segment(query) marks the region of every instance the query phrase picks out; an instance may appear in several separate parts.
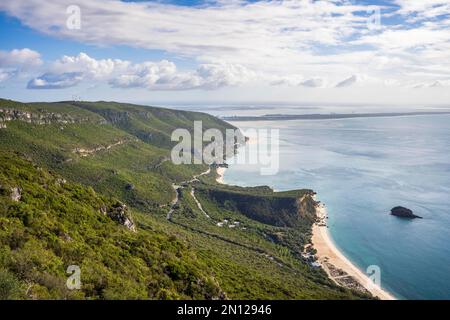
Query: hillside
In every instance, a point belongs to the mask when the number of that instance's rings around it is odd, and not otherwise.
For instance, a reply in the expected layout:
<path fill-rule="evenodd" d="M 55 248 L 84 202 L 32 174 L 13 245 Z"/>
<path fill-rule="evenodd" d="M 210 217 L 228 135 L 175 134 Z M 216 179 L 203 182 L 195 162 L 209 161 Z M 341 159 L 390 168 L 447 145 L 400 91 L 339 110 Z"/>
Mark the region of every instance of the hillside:
<path fill-rule="evenodd" d="M 1 201 L 0 214 L 0 280 L 2 284 L 1 298 L 30 298 L 37 299 L 60 298 L 142 299 L 149 298 L 220 298 L 221 292 L 210 270 L 180 241 L 161 232 L 146 229 L 136 232 L 134 226 L 125 226 L 125 219 L 132 219 L 130 213 L 124 209 L 124 221 L 114 211 L 116 207 L 125 208 L 118 200 L 102 197 L 91 188 L 85 188 L 77 184 L 73 184 L 7 152 L 0 152 L 0 197 Z M 66 268 L 70 265 L 79 265 L 82 269 L 82 291 L 66 289 Z M 15 191 L 20 199 L 11 196 Z M 9 285 L 5 291 L 5 283 Z"/>
<path fill-rule="evenodd" d="M 171 132 L 178 127 L 193 131 L 193 120 L 203 120 L 203 129 L 216 128 L 222 131 L 233 126 L 206 114 L 107 102 L 22 103 L 0 99 L 0 184 L 1 188 L 0 227 L 0 287 L 4 298 L 170 299 L 210 299 L 225 298 L 238 299 L 343 299 L 368 298 L 364 294 L 344 289 L 333 284 L 321 269 L 315 269 L 300 258 L 303 248 L 310 240 L 311 226 L 314 221 L 314 202 L 311 189 L 277 193 L 266 187 L 246 188 L 218 185 L 214 180 L 215 173 L 203 165 L 175 165 L 168 161 L 173 144 L 170 140 Z M 65 286 L 68 265 L 80 265 L 82 290 L 68 290 Z M 181 185 L 176 192 L 172 184 Z"/>

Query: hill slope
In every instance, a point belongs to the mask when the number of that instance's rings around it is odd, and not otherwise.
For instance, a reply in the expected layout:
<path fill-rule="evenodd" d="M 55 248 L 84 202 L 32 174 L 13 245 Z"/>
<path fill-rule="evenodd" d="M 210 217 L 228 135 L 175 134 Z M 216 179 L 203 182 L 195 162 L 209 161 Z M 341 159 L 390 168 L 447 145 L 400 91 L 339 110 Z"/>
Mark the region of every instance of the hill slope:
<path fill-rule="evenodd" d="M 25 298 L 92 298 L 105 299 L 128 298 L 156 299 L 160 298 L 325 299 L 368 298 L 363 294 L 338 287 L 331 282 L 322 270 L 310 267 L 300 256 L 305 244 L 309 242 L 311 226 L 314 220 L 314 203 L 311 189 L 276 194 L 267 187 L 245 188 L 216 185 L 213 172 L 192 179 L 209 168 L 204 165 L 175 165 L 168 160 L 173 143 L 170 139 L 171 132 L 178 127 L 193 131 L 193 120 L 202 120 L 204 129 L 216 128 L 222 131 L 234 127 L 207 114 L 107 102 L 22 103 L 0 99 L 0 154 L 2 161 L 0 168 L 2 205 L 0 213 L 0 287 L 10 288 L 6 297 Z M 80 265 L 82 286 L 80 290 L 70 291 L 65 287 L 66 269 L 71 264 Z M 183 185 L 176 192 L 171 184 Z M 130 229 L 130 213 L 134 222 Z M 170 220 L 165 219 L 170 209 Z M 21 198 L 13 200 L 18 192 Z"/>
<path fill-rule="evenodd" d="M 91 188 L 86 188 L 66 181 L 60 177 L 53 175 L 10 153 L 0 152 L 0 281 L 9 283 L 9 287 L 1 286 L 0 298 L 34 298 L 38 299 L 61 298 L 143 299 L 148 298 L 220 298 L 222 294 L 208 267 L 199 261 L 195 254 L 175 238 L 158 231 L 148 230 L 133 231 L 126 227 L 121 219 L 114 215 L 114 208 L 123 207 L 118 201 L 100 196 Z M 66 270 L 69 265 L 80 265 L 82 283 L 81 290 L 68 290 L 66 286 L 67 275 Z M 123 215 L 130 220 L 129 214 L 125 208 Z"/>

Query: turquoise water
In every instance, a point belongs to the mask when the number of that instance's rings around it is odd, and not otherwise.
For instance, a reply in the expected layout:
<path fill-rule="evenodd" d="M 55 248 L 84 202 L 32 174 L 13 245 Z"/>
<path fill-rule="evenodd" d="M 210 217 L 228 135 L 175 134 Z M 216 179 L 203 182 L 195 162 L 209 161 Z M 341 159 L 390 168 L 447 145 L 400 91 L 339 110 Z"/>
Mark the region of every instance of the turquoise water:
<path fill-rule="evenodd" d="M 330 231 L 334 241 L 347 257 L 363 270 L 372 264 L 381 267 L 381 281 L 383 286 L 399 298 L 410 299 L 450 299 L 450 116 L 415 116 L 408 117 L 374 118 L 318 121 L 238 122 L 232 123 L 242 129 L 253 128 L 280 128 L 280 170 L 275 176 L 261 176 L 258 165 L 231 165 L 225 176 L 226 183 L 248 186 L 259 185 L 269 185 L 279 191 L 306 187 L 316 190 L 319 198 L 328 207 Z M 390 209 L 398 204 L 407 207 L 425 219 L 408 221 L 389 215 Z"/>

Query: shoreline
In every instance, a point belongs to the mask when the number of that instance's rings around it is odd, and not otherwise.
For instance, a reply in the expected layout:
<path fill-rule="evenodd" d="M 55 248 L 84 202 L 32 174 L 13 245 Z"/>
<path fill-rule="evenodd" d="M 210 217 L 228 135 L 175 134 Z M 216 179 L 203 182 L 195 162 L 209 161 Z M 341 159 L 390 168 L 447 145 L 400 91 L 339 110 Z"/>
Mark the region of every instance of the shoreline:
<path fill-rule="evenodd" d="M 319 222 L 314 223 L 312 230 L 312 247 L 317 250 L 316 256 L 318 261 L 329 277 L 333 281 L 337 284 L 344 287 L 352 287 L 361 290 L 362 288 L 381 300 L 397 300 L 393 295 L 381 287 L 374 285 L 369 276 L 365 274 L 345 256 L 335 245 L 330 235 L 326 224 L 327 214 L 325 206 L 321 204 L 316 207 L 316 212 Z"/>
<path fill-rule="evenodd" d="M 225 184 L 224 180 L 224 176 L 226 169 L 227 168 L 221 167 L 217 167 L 216 169 L 217 179 L 216 177 L 216 182 L 220 184 Z"/>
<path fill-rule="evenodd" d="M 369 293 L 373 296 L 383 300 L 398 300 L 391 293 L 373 283 L 367 274 L 364 273 L 339 250 L 334 243 L 329 233 L 327 223 L 327 212 L 326 207 L 318 202 L 316 209 L 316 215 L 319 220 L 312 225 L 312 246 L 317 252 L 315 255 L 322 268 L 331 280 L 341 287 L 350 288 Z M 220 184 L 225 184 L 224 179 L 224 175 L 227 169 L 223 167 L 216 167 L 216 182 Z M 317 201 L 314 196 L 314 200 Z"/>

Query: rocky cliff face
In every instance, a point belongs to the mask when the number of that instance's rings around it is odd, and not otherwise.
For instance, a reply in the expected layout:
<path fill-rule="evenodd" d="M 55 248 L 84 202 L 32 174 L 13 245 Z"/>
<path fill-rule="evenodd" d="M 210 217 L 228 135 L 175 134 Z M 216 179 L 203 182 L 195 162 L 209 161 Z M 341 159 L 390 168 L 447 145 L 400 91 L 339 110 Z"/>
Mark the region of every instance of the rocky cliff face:
<path fill-rule="evenodd" d="M 75 103 L 75 105 L 85 108 L 90 111 L 95 112 L 102 116 L 108 123 L 115 124 L 120 124 L 125 123 L 130 120 L 130 112 L 126 111 L 120 111 L 112 109 L 96 110 L 95 108 L 91 108 L 87 105 L 83 104 L 83 105 Z"/>
<path fill-rule="evenodd" d="M 31 124 L 44 125 L 52 124 L 56 123 L 61 124 L 65 124 L 86 123 L 91 122 L 91 119 L 84 117 L 76 117 L 66 114 L 55 113 L 42 110 L 37 112 L 31 112 L 14 109 L 6 108 L 2 108 L 0 111 L 0 128 L 7 128 L 6 123 L 10 121 L 21 121 L 26 122 Z M 106 120 L 100 122 L 99 124 L 106 124 Z"/>
<path fill-rule="evenodd" d="M 314 200 L 314 196 L 315 194 L 312 190 L 311 192 L 306 194 L 297 200 L 297 203 L 298 213 L 302 219 L 303 218 L 309 220 L 310 222 L 314 222 L 316 218 L 316 208 L 318 203 Z"/>
<path fill-rule="evenodd" d="M 218 188 L 205 188 L 200 186 L 198 191 L 204 193 L 222 207 L 230 210 L 237 211 L 254 220 L 267 224 L 280 227 L 293 227 L 306 222 L 312 224 L 315 220 L 315 207 L 316 203 L 313 198 L 314 193 L 312 191 L 301 195 L 282 195 L 275 193 L 269 188 L 258 188 L 258 190 L 250 188 L 246 188 L 240 189 L 236 187 L 234 191 Z"/>

